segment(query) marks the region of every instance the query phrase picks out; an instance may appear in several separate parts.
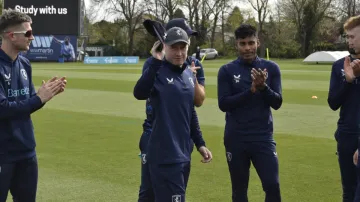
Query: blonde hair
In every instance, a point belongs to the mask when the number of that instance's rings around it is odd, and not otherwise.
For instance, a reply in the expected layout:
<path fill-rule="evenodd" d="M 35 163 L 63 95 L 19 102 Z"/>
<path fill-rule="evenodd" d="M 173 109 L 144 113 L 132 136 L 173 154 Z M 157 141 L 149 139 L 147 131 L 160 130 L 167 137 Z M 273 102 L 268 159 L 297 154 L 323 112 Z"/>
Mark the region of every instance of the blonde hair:
<path fill-rule="evenodd" d="M 344 24 L 344 29 L 345 31 L 354 29 L 356 27 L 360 26 L 360 15 L 356 16 L 354 16 L 349 18 Z"/>

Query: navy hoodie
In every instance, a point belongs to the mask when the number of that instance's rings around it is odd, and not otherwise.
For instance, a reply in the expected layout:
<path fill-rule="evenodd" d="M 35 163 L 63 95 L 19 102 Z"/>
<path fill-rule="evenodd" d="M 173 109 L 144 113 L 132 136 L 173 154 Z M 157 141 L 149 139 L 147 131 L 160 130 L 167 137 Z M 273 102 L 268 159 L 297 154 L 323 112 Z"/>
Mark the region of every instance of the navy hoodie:
<path fill-rule="evenodd" d="M 0 163 L 7 163 L 33 157 L 35 154 L 35 141 L 32 121 L 30 115 L 34 112 L 42 107 L 43 105 L 40 99 L 36 94 L 32 81 L 32 72 L 30 62 L 24 57 L 19 55 L 14 61 L 0 49 L 0 131 Z"/>
<path fill-rule="evenodd" d="M 134 95 L 137 100 L 144 100 L 150 98 L 152 106 L 152 132 L 148 144 L 147 159 L 149 163 L 160 164 L 168 164 L 186 162 L 190 161 L 192 148 L 189 143 L 192 138 L 197 147 L 206 146 L 202 138 L 201 133 L 196 133 L 195 136 L 190 133 L 191 129 L 195 126 L 192 122 L 196 115 L 194 107 L 194 86 L 195 78 L 191 71 L 186 63 L 181 68 L 172 64 L 165 60 L 161 61 L 154 58 L 150 58 L 149 67 L 144 72 L 134 88 Z"/>
<path fill-rule="evenodd" d="M 144 121 L 143 125 L 144 135 L 148 135 L 151 133 L 152 129 L 152 108 L 150 99 L 147 99 L 146 102 L 146 118 Z M 203 86 L 205 86 L 205 80 L 204 71 L 201 63 L 200 62 L 200 61 L 193 57 L 188 57 L 185 63 L 190 66 L 193 60 L 194 62 L 196 67 L 201 67 L 197 71 L 196 77 L 199 84 Z M 142 72 L 143 72 L 150 66 L 150 62 L 153 57 L 149 57 L 145 62 L 143 66 Z"/>
<path fill-rule="evenodd" d="M 258 57 L 250 64 L 239 58 L 221 67 L 218 73 L 218 103 L 220 110 L 226 113 L 225 138 L 230 138 L 230 140 L 249 141 L 273 141 L 273 119 L 271 109 L 272 108 L 276 110 L 280 108 L 282 104 L 282 93 L 280 69 L 276 63 L 262 59 Z M 263 91 L 251 92 L 251 86 L 252 82 L 251 73 L 252 68 L 267 69 L 268 74 L 266 82 L 267 86 Z"/>
<path fill-rule="evenodd" d="M 328 104 L 331 109 L 335 111 L 340 108 L 339 118 L 338 123 L 338 130 L 341 134 L 354 135 L 359 135 L 360 133 L 360 77 L 357 77 L 352 83 L 348 83 L 345 78 L 344 65 L 345 57 L 333 63 L 332 68 L 330 82 L 328 98 Z M 351 57 L 351 61 L 355 60 Z"/>

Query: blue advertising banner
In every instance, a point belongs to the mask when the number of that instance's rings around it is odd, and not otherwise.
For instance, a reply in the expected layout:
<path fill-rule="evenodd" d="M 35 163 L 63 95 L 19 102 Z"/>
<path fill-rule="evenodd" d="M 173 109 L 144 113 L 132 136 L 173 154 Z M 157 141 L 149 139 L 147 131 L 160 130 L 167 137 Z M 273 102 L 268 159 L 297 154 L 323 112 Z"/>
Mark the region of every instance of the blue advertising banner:
<path fill-rule="evenodd" d="M 84 59 L 84 64 L 137 64 L 139 61 L 139 57 L 137 56 L 118 56 L 110 57 L 112 56 L 104 57 L 90 57 L 86 56 Z"/>
<path fill-rule="evenodd" d="M 30 49 L 26 52 L 22 54 L 31 61 L 59 61 L 60 56 L 64 56 L 65 61 L 75 61 L 77 54 L 77 36 L 59 35 L 36 35 L 30 45 Z"/>

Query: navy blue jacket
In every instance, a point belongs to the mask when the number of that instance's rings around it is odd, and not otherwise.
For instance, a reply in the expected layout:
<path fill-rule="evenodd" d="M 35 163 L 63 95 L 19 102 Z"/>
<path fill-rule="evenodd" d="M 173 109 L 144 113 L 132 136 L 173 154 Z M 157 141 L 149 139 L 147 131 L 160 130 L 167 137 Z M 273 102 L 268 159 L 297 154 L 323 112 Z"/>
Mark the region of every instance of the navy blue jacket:
<path fill-rule="evenodd" d="M 200 133 L 193 137 L 190 132 L 192 126 L 192 121 L 195 113 L 194 104 L 194 86 L 195 78 L 187 64 L 183 64 L 182 68 L 173 65 L 165 60 L 161 61 L 154 58 L 150 58 L 149 67 L 144 72 L 134 88 L 134 96 L 139 100 L 144 100 L 150 98 L 152 106 L 152 132 L 149 141 L 147 150 L 147 159 L 149 163 L 166 164 L 177 163 L 190 161 L 190 159 L 192 149 L 189 143 L 192 139 L 197 147 L 206 146 Z"/>
<path fill-rule="evenodd" d="M 338 131 L 343 134 L 356 135 L 360 135 L 360 79 L 358 76 L 352 83 L 348 83 L 345 78 L 344 65 L 345 57 L 333 63 L 330 80 L 330 84 L 328 98 L 328 103 L 330 108 L 335 111 L 340 108 L 339 118 L 338 123 Z M 351 61 L 355 60 L 351 57 Z"/>
<path fill-rule="evenodd" d="M 32 121 L 30 115 L 37 110 L 40 109 L 43 105 L 40 99 L 36 94 L 32 81 L 32 72 L 30 62 L 24 57 L 19 55 L 14 61 L 0 49 L 0 163 L 7 163 L 32 157 L 35 155 L 35 146 L 36 146 Z"/>
<path fill-rule="evenodd" d="M 233 140 L 248 141 L 273 141 L 273 119 L 271 109 L 272 108 L 276 110 L 280 108 L 282 104 L 282 96 L 281 77 L 279 68 L 277 64 L 257 57 L 251 64 L 249 64 L 239 58 L 221 67 L 218 73 L 218 103 L 220 110 L 227 113 L 226 114 L 225 137 L 232 138 L 236 138 Z M 268 75 L 266 82 L 267 86 L 263 91 L 254 93 L 251 92 L 251 86 L 252 82 L 251 73 L 251 68 L 256 68 L 267 69 Z"/>
<path fill-rule="evenodd" d="M 152 121 L 152 108 L 150 99 L 147 99 L 146 102 L 146 119 L 144 120 L 143 127 L 144 132 L 143 135 L 148 135 L 150 134 L 152 130 L 152 125 L 151 127 Z M 201 67 L 197 71 L 196 77 L 199 84 L 203 86 L 205 86 L 205 79 L 203 67 L 199 60 L 193 57 L 188 57 L 185 63 L 190 66 L 193 60 L 194 62 L 196 67 Z M 142 72 L 143 72 L 150 66 L 150 62 L 153 57 L 151 55 L 145 62 L 143 66 Z"/>

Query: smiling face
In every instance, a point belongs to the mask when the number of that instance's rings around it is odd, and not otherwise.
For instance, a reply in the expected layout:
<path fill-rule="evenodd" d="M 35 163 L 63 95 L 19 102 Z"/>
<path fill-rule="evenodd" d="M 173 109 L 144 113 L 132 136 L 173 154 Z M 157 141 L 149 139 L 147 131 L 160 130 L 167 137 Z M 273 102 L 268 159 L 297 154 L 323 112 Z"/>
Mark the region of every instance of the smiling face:
<path fill-rule="evenodd" d="M 167 60 L 174 65 L 179 66 L 183 65 L 187 57 L 188 47 L 189 46 L 185 43 L 181 42 L 170 45 L 165 45 L 165 48 L 164 46 L 166 60 Z"/>

